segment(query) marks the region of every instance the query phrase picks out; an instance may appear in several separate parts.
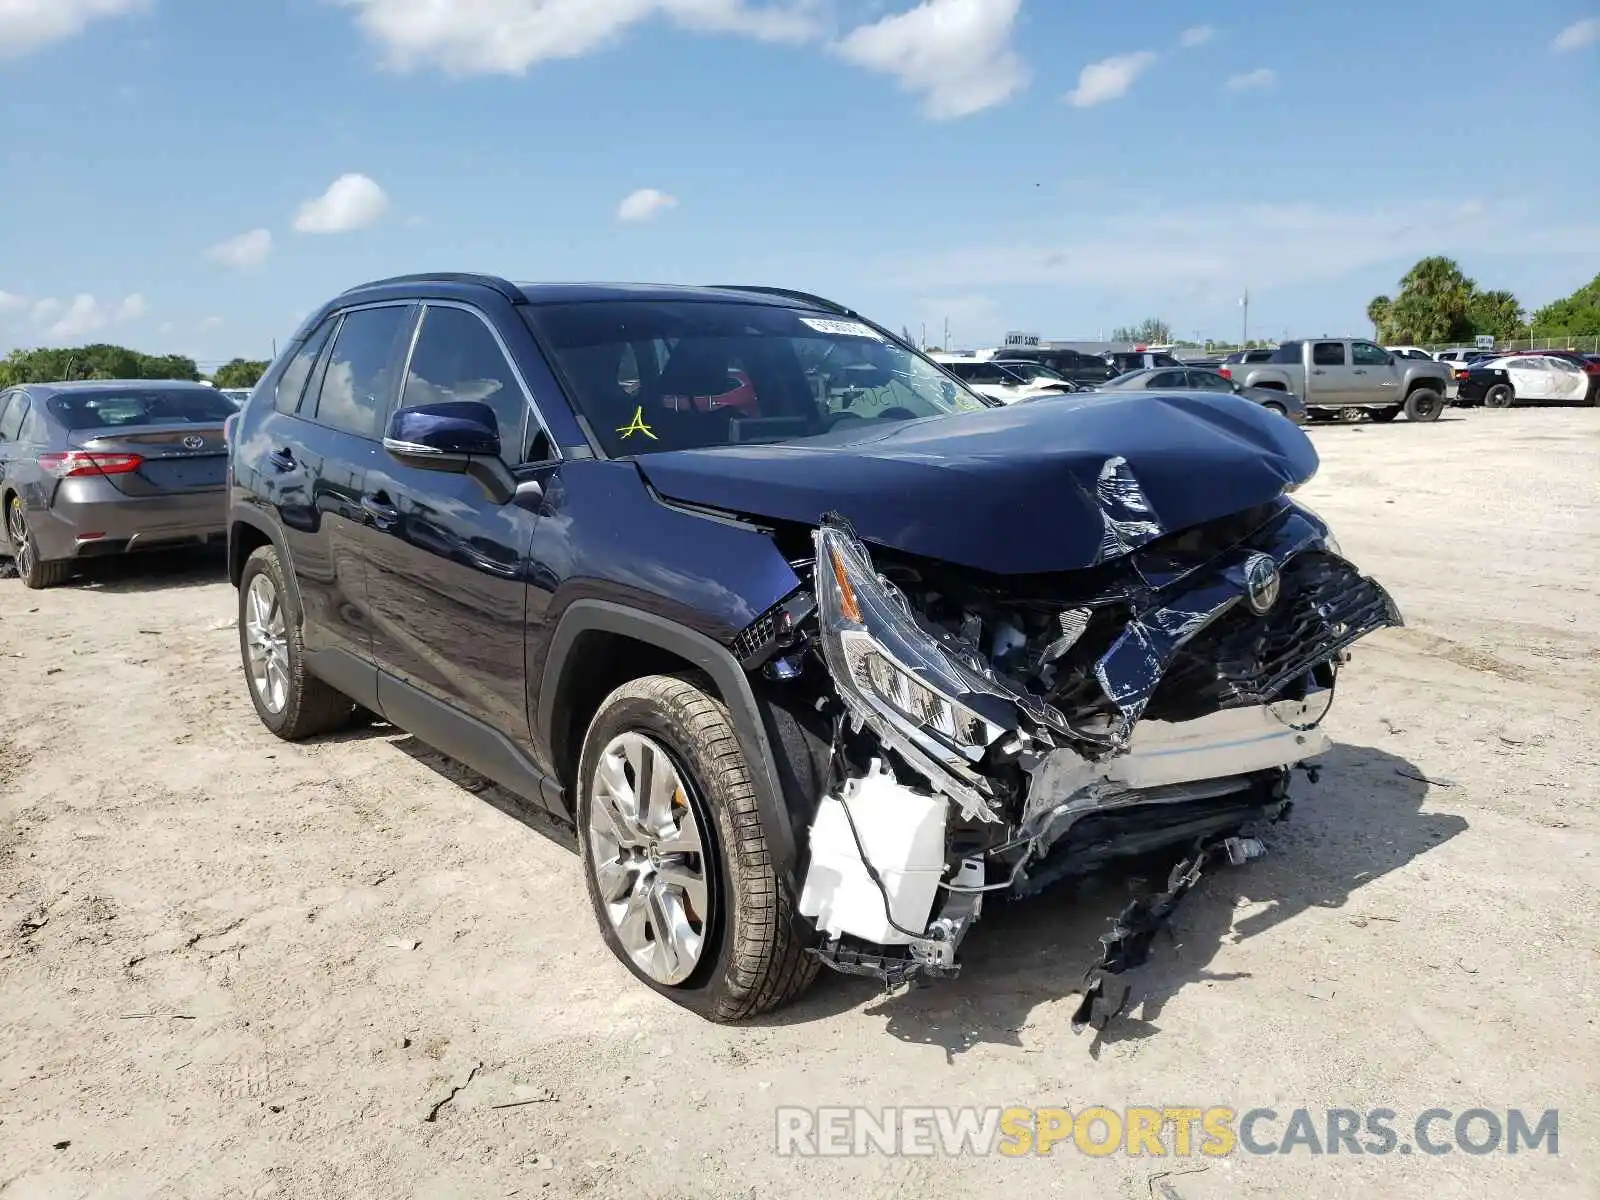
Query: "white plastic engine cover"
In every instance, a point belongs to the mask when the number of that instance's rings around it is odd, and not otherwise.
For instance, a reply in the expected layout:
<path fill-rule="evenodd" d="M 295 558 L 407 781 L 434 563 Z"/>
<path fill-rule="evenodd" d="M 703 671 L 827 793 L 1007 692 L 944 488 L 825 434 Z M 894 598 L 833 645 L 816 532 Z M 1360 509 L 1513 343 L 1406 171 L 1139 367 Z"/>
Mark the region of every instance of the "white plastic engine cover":
<path fill-rule="evenodd" d="M 879 760 L 874 760 L 865 776 L 848 781 L 839 794 L 823 798 L 810 834 L 811 863 L 802 888 L 799 912 L 816 920 L 817 928 L 832 938 L 846 933 L 880 945 L 905 944 L 911 939 L 888 922 L 883 895 L 867 873 L 851 829 L 851 817 L 863 850 L 882 880 L 895 923 L 920 935 L 926 929 L 945 864 L 945 831 L 948 803 L 943 797 L 918 793 L 900 785 Z"/>

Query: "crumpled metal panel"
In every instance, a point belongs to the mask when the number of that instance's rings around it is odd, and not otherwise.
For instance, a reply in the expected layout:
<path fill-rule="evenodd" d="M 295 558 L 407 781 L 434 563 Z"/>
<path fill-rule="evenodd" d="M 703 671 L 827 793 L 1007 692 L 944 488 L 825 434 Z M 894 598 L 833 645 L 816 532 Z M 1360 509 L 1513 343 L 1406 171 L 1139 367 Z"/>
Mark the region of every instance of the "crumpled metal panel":
<path fill-rule="evenodd" d="M 1166 531 L 1126 459 L 1119 456 L 1107 459 L 1099 472 L 1096 493 L 1104 528 L 1098 561 L 1103 561 L 1125 555 L 1162 536 Z"/>
<path fill-rule="evenodd" d="M 1281 573 L 1289 559 L 1322 542 L 1327 535 L 1326 527 L 1305 510 L 1296 508 L 1281 522 L 1269 546 L 1240 551 L 1197 586 L 1136 616 L 1097 664 L 1094 672 L 1108 698 L 1116 705 L 1122 717 L 1121 732 L 1124 738 L 1141 716 L 1178 650 L 1247 597 L 1246 565 L 1251 558 L 1264 553 Z M 1341 631 L 1328 641 L 1329 655 L 1378 628 L 1402 623 L 1397 609 L 1384 593 L 1386 609 L 1364 628 Z"/>

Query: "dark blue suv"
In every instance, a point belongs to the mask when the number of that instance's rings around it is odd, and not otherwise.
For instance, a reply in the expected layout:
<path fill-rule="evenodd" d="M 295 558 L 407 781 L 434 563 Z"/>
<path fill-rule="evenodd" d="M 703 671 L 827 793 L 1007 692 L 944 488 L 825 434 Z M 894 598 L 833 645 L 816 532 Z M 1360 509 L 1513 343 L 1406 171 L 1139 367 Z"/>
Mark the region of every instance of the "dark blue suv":
<path fill-rule="evenodd" d="M 590 899 L 606 943 L 642 981 L 717 1020 L 742 1019 L 793 998 L 821 964 L 890 982 L 956 970 L 956 949 L 990 893 L 1022 895 L 1124 856 L 1172 847 L 1201 859 L 1284 807 L 1290 766 L 1324 748 L 1318 727 L 1347 645 L 1400 617 L 1385 592 L 1344 560 L 1321 520 L 1287 496 L 1316 470 L 1315 450 L 1295 426 L 1231 395 L 1065 397 L 996 408 L 879 325 L 819 297 L 767 288 L 517 284 L 484 276 L 428 275 L 378 281 L 339 295 L 298 331 L 230 426 L 229 537 L 245 675 L 261 721 L 284 739 L 330 732 L 364 710 L 405 728 L 577 829 Z"/>

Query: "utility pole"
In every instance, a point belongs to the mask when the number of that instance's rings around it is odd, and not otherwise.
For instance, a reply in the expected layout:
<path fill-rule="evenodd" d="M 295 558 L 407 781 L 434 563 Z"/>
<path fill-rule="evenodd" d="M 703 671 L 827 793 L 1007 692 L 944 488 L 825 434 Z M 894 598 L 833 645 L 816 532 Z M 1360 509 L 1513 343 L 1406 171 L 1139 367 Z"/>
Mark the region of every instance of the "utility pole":
<path fill-rule="evenodd" d="M 951 350 L 950 343 L 949 321 L 948 316 L 944 319 L 944 334 L 942 346 L 942 350 L 947 353 Z"/>
<path fill-rule="evenodd" d="M 1248 318 L 1249 302 L 1248 291 L 1247 287 L 1240 301 L 1242 312 L 1242 318 L 1241 349 L 1246 348 L 1248 344 Z"/>

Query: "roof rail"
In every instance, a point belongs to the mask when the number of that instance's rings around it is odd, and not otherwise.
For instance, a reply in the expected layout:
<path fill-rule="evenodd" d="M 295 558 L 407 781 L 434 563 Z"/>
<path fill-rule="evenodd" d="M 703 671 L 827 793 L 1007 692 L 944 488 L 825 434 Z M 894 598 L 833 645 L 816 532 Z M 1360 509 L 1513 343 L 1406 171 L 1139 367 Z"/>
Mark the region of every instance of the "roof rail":
<path fill-rule="evenodd" d="M 427 272 L 396 276 L 364 283 L 348 289 L 345 295 L 374 288 L 394 285 L 440 283 L 477 285 L 491 289 L 513 303 L 523 303 L 525 298 L 521 290 L 509 281 L 499 277 L 485 274 L 442 272 Z"/>
<path fill-rule="evenodd" d="M 799 290 L 757 285 L 708 285 L 719 290 L 732 290 L 783 297 L 807 302 L 827 311 L 854 317 L 859 315 L 847 307 L 838 303 L 816 295 Z"/>

